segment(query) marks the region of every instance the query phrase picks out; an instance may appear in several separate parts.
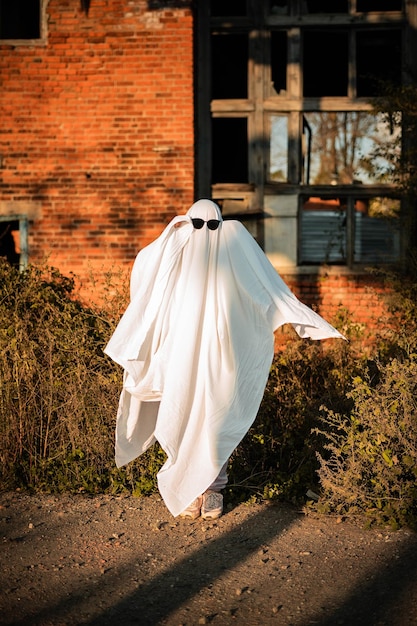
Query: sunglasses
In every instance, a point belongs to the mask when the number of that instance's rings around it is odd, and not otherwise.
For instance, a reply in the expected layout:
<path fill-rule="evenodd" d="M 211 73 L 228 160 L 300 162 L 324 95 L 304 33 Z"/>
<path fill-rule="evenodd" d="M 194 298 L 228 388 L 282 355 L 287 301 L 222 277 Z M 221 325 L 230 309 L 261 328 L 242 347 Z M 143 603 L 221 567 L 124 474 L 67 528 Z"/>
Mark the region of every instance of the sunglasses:
<path fill-rule="evenodd" d="M 211 230 L 215 230 L 219 227 L 220 223 L 220 220 L 212 219 L 211 219 L 206 222 L 203 219 L 199 218 L 191 218 L 192 223 L 194 228 L 197 229 L 202 229 L 205 223 L 207 224 L 207 228 Z"/>

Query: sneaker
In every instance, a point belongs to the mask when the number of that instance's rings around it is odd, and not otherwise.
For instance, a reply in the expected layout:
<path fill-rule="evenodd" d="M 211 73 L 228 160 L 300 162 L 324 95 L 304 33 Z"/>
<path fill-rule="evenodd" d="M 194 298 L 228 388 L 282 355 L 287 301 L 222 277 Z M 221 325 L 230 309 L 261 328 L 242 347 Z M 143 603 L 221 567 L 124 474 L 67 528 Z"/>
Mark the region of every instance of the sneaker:
<path fill-rule="evenodd" d="M 202 499 L 201 516 L 205 519 L 215 519 L 219 518 L 222 514 L 223 510 L 223 495 L 219 492 L 212 491 L 208 490 L 203 495 Z"/>
<path fill-rule="evenodd" d="M 203 499 L 202 496 L 198 496 L 195 500 L 193 500 L 189 506 L 183 511 L 180 513 L 180 517 L 185 518 L 197 519 L 200 515 L 201 508 Z"/>

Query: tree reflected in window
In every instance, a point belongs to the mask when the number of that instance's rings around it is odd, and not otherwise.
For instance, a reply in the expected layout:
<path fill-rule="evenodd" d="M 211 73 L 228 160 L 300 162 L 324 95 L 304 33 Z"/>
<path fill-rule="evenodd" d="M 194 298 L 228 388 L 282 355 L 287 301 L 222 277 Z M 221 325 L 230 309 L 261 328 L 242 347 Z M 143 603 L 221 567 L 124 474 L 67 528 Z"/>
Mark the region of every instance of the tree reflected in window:
<path fill-rule="evenodd" d="M 382 153 L 390 151 L 393 145 L 399 145 L 398 139 L 399 129 L 391 128 L 386 117 L 382 115 L 376 115 L 364 112 L 317 112 L 304 114 L 305 123 L 308 128 L 311 139 L 305 149 L 303 183 L 308 184 L 365 184 L 390 183 L 393 179 L 392 162 Z"/>

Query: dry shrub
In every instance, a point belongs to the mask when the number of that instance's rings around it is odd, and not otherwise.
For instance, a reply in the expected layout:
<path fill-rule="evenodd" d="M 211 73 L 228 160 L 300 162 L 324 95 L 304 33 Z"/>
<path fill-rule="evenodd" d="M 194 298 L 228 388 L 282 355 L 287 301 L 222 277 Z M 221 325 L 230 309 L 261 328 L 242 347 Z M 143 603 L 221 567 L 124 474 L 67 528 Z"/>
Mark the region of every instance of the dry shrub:
<path fill-rule="evenodd" d="M 21 273 L 3 262 L 0 266 L 0 375 L 1 379 L 0 410 L 2 418 L 0 429 L 0 480 L 3 488 L 24 488 L 53 491 L 82 491 L 89 492 L 130 490 L 149 491 L 155 471 L 161 464 L 161 453 L 154 449 L 126 470 L 116 470 L 114 463 L 114 426 L 122 379 L 121 370 L 102 352 L 119 317 L 123 292 L 107 276 L 108 293 L 100 304 L 93 308 L 84 305 L 75 295 L 75 281 L 48 267 L 37 268 L 32 266 Z"/>
<path fill-rule="evenodd" d="M 325 409 L 325 430 L 318 430 L 326 439 L 326 456 L 319 454 L 320 466 L 319 475 L 323 491 L 318 508 L 324 512 L 331 511 L 343 515 L 365 515 L 371 523 L 388 524 L 395 528 L 405 525 L 416 527 L 417 503 L 417 363 L 414 357 L 404 361 L 394 358 L 384 365 L 379 363 L 377 382 L 368 375 L 364 377 L 355 377 L 353 387 L 347 396 L 353 400 L 353 409 L 347 416 Z"/>
<path fill-rule="evenodd" d="M 375 356 L 368 361 L 367 369 L 363 374 L 353 377 L 351 388 L 346 397 L 352 402 L 350 411 L 336 411 L 327 405 L 323 408 L 322 423 L 315 431 L 321 438 L 324 447 L 318 454 L 320 464 L 319 473 L 322 491 L 317 507 L 319 511 L 336 513 L 342 515 L 365 515 L 370 524 L 389 525 L 395 529 L 405 525 L 417 528 L 417 297 L 417 286 L 413 278 L 386 274 L 388 301 L 391 317 L 381 321 L 380 336 L 375 345 Z"/>
<path fill-rule="evenodd" d="M 357 328 L 342 309 L 334 324 L 355 341 L 312 342 L 294 338 L 275 357 L 257 419 L 229 463 L 231 497 L 241 499 L 251 496 L 303 501 L 309 489 L 321 493 L 317 510 L 347 515 L 359 513 L 368 517 L 370 522 L 417 525 L 417 436 L 416 413 L 417 336 L 416 285 L 402 280 L 390 288 L 392 314 L 371 356 L 361 354 Z M 115 469 L 113 445 L 116 413 L 123 372 L 102 352 L 126 304 L 128 287 L 110 274 L 104 277 L 107 291 L 100 302 L 87 307 L 76 294 L 73 280 L 52 269 L 31 267 L 21 273 L 4 263 L 0 265 L 0 487 L 55 491 L 118 492 L 126 490 L 139 496 L 156 490 L 155 476 L 166 458 L 158 444 L 126 468 Z"/>
<path fill-rule="evenodd" d="M 335 340 L 319 342 L 294 338 L 274 358 L 264 396 L 255 423 L 233 455 L 230 464 L 230 484 L 232 488 L 239 486 L 242 498 L 251 495 L 258 497 L 303 501 L 308 490 L 318 488 L 317 470 L 319 466 L 316 458 L 317 442 L 311 435 L 311 431 L 319 422 L 320 408 L 324 403 L 335 410 L 348 410 L 351 405 L 346 394 L 349 389 L 352 377 L 363 370 L 365 361 L 356 351 L 354 343 Z M 341 311 L 340 318 L 334 322 L 348 334 L 351 327 L 345 311 Z"/>

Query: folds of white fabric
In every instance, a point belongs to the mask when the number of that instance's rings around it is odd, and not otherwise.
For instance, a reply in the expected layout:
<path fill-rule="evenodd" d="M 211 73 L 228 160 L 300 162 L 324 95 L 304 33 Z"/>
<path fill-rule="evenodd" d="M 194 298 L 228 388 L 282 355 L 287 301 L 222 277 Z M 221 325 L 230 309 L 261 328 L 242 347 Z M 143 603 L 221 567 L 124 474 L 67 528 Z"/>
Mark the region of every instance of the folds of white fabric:
<path fill-rule="evenodd" d="M 275 329 L 286 323 L 292 324 L 299 336 L 317 339 L 342 336 L 328 323 L 298 300 L 284 283 L 247 230 L 237 221 L 222 222 L 218 207 L 210 201 L 198 201 L 185 216 L 175 218 L 156 241 L 139 253 L 132 272 L 131 302 L 106 348 L 106 353 L 125 369 L 124 383 L 119 405 L 116 430 L 116 464 L 125 465 L 142 453 L 157 439 L 168 458 L 158 475 L 158 487 L 169 510 L 176 516 L 214 481 L 223 465 L 254 421 L 264 392 L 273 356 Z M 193 228 L 190 217 L 221 220 L 217 230 Z"/>

